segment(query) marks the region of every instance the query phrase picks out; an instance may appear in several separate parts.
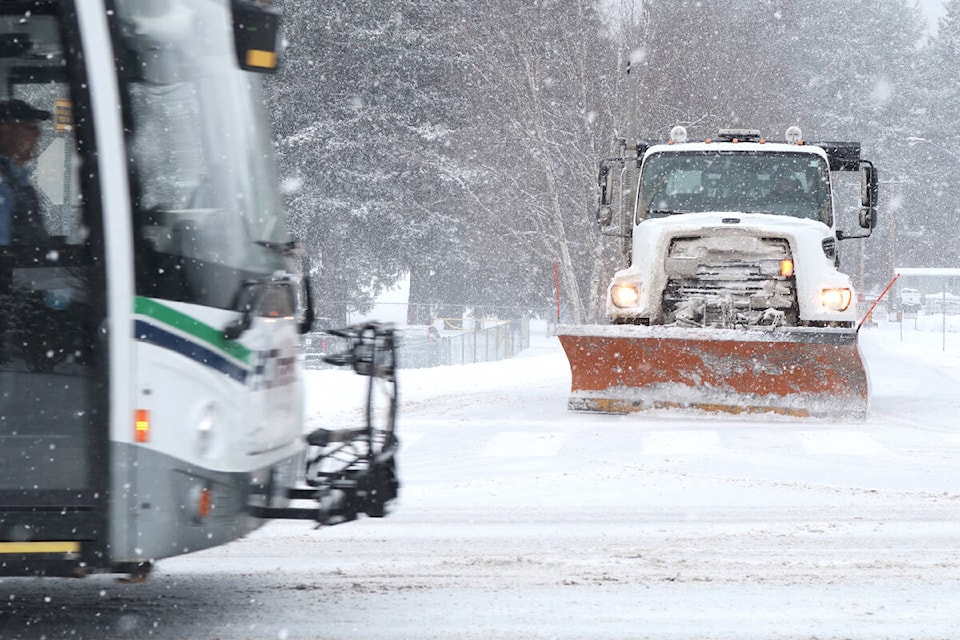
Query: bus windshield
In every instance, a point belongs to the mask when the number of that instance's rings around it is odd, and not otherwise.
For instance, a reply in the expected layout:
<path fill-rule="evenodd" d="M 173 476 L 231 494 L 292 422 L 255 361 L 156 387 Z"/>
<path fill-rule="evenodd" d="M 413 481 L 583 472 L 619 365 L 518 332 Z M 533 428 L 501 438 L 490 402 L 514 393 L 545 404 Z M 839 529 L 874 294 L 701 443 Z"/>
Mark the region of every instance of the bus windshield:
<path fill-rule="evenodd" d="M 644 160 L 638 193 L 637 221 L 677 214 L 716 211 L 726 212 L 767 213 L 817 220 L 832 226 L 829 187 L 829 169 L 826 161 L 814 154 L 777 152 L 662 152 L 650 155 Z"/>
<path fill-rule="evenodd" d="M 127 109 L 137 267 L 137 294 L 231 309 L 244 281 L 265 277 L 285 268 L 285 258 L 275 249 L 289 241 L 277 184 L 270 132 L 261 126 L 263 105 L 258 76 L 240 70 L 236 61 L 228 2 L 224 0 L 115 0 L 114 29 L 118 69 Z"/>

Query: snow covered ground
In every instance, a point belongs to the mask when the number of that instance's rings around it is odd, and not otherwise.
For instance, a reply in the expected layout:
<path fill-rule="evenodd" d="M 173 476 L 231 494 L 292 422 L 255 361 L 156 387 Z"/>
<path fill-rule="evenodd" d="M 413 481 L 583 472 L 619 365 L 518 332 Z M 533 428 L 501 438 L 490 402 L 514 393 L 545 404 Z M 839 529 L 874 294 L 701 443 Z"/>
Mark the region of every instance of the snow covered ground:
<path fill-rule="evenodd" d="M 394 515 L 316 531 L 299 522 L 277 522 L 234 544 L 162 562 L 145 585 L 118 585 L 108 576 L 75 581 L 4 580 L 9 602 L 0 611 L 0 638 L 70 637 L 407 639 L 574 638 L 960 638 L 960 325 L 941 335 L 938 317 L 919 320 L 864 329 L 861 342 L 872 385 L 871 417 L 865 422 L 844 423 L 780 418 L 747 420 L 686 415 L 650 416 L 583 415 L 566 411 L 570 371 L 557 341 L 540 332 L 522 356 L 505 362 L 400 372 L 402 500 Z M 309 417 L 315 426 L 349 425 L 360 419 L 361 380 L 342 370 L 310 371 Z"/>

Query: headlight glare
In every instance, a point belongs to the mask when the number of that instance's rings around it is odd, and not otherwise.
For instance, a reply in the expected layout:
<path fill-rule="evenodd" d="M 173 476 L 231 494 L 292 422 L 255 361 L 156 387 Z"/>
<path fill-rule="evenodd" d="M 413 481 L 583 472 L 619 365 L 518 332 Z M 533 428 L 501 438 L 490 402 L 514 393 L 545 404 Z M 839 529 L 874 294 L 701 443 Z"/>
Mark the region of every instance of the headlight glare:
<path fill-rule="evenodd" d="M 636 284 L 628 282 L 621 282 L 613 285 L 611 289 L 611 298 L 615 306 L 622 308 L 626 308 L 635 306 L 639 299 L 639 289 Z"/>
<path fill-rule="evenodd" d="M 823 289 L 821 293 L 821 305 L 832 310 L 844 311 L 849 307 L 852 297 L 852 293 L 850 289 L 846 288 L 837 288 L 833 289 Z"/>

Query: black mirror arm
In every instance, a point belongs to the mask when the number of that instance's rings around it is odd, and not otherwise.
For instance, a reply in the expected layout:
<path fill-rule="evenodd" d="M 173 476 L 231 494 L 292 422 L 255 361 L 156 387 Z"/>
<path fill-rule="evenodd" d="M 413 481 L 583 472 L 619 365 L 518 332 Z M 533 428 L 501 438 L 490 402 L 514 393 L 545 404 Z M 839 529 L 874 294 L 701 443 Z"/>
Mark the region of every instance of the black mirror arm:
<path fill-rule="evenodd" d="M 302 275 L 303 281 L 302 283 L 305 291 L 305 312 L 303 320 L 299 324 L 299 334 L 305 334 L 313 330 L 315 318 L 315 312 L 314 312 L 310 278 L 309 274 L 305 270 Z"/>
<path fill-rule="evenodd" d="M 859 239 L 871 237 L 872 230 L 868 228 L 867 233 L 863 234 L 858 234 L 848 233 L 841 230 L 837 230 L 836 235 L 837 240 Z"/>
<path fill-rule="evenodd" d="M 252 321 L 252 306 L 247 306 L 242 312 L 241 316 L 224 327 L 222 334 L 225 340 L 236 340 L 251 327 Z"/>

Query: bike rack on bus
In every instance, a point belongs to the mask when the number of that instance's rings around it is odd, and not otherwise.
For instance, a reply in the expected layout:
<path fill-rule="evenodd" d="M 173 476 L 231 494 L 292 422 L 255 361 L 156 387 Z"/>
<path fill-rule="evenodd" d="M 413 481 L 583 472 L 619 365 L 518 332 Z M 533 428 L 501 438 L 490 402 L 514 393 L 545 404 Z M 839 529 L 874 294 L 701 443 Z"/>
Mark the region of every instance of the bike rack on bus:
<path fill-rule="evenodd" d="M 332 335 L 347 339 L 349 347 L 341 353 L 324 357 L 325 362 L 339 366 L 351 366 L 357 374 L 368 377 L 364 427 L 342 429 L 316 429 L 305 437 L 309 446 L 299 486 L 286 488 L 285 497 L 293 501 L 311 501 L 311 505 L 279 507 L 251 505 L 250 512 L 253 516 L 269 519 L 313 519 L 320 525 L 332 525 L 353 520 L 364 513 L 371 517 L 384 517 L 391 501 L 398 496 L 399 485 L 395 460 L 399 445 L 395 432 L 397 403 L 396 380 L 396 339 L 392 325 L 371 323 L 328 331 Z M 272 487 L 264 487 L 260 494 L 273 495 Z"/>

